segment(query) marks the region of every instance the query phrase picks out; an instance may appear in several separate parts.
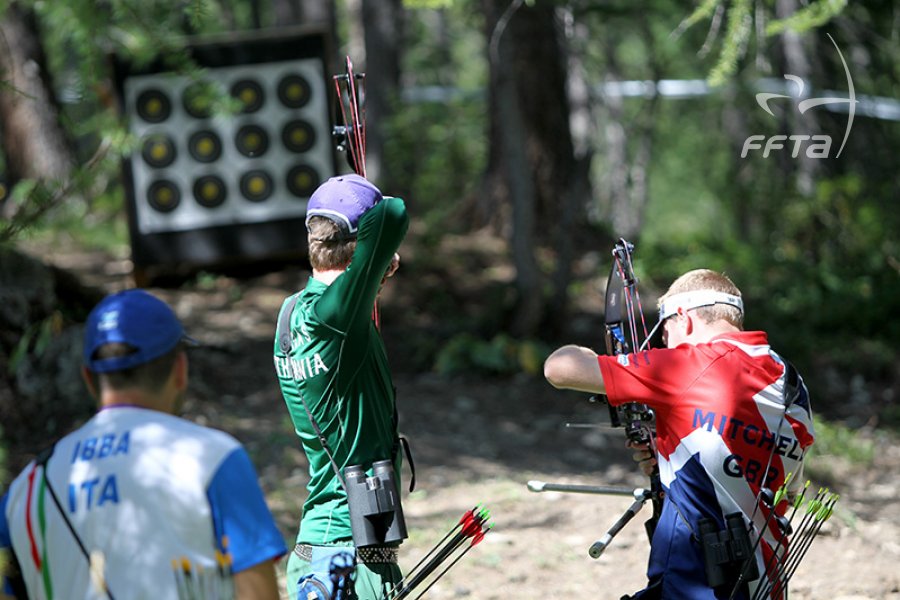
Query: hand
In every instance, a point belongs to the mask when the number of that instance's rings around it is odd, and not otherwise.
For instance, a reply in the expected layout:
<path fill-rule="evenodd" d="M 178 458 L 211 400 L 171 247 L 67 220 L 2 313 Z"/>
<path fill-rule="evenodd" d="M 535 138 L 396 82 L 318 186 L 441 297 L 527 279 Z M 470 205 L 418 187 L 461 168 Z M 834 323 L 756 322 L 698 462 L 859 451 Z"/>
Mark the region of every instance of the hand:
<path fill-rule="evenodd" d="M 647 443 L 636 443 L 629 440 L 625 443 L 627 447 L 635 451 L 633 454 L 633 460 L 638 463 L 639 467 L 644 474 L 648 476 L 652 476 L 657 464 L 657 459 Z"/>
<path fill-rule="evenodd" d="M 394 253 L 390 264 L 385 274 L 384 280 L 394 275 L 394 273 L 399 269 L 400 261 L 400 257 L 398 253 Z"/>
<path fill-rule="evenodd" d="M 384 285 L 388 278 L 392 277 L 399 268 L 400 260 L 400 255 L 394 252 L 390 265 L 386 271 L 384 276 L 379 287 L 378 294 L 380 295 Z"/>

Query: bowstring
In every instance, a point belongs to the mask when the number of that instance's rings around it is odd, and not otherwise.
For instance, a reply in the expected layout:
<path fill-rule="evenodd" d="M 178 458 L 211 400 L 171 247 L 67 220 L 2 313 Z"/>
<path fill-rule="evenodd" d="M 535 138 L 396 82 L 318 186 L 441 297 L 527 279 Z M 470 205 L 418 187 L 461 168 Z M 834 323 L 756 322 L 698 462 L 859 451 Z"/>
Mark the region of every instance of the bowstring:
<path fill-rule="evenodd" d="M 354 159 L 354 167 L 358 175 L 366 179 L 365 152 L 365 125 L 364 108 L 361 117 L 358 92 L 355 80 L 357 76 L 353 71 L 351 62 L 349 57 L 347 57 L 348 102 L 351 116 L 353 131 Z M 365 75 L 361 75 L 361 80 Z"/>

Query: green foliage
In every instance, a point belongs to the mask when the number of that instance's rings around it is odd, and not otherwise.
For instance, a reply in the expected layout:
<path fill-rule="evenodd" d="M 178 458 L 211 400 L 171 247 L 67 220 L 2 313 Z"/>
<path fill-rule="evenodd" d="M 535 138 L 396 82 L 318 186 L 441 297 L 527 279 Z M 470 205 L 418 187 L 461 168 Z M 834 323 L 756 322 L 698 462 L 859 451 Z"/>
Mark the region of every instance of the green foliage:
<path fill-rule="evenodd" d="M 195 30 L 201 30 L 210 20 L 212 13 L 210 3 L 205 0 L 188 0 L 184 9 L 190 27 Z"/>
<path fill-rule="evenodd" d="M 445 103 L 426 102 L 407 105 L 396 112 L 388 127 L 391 143 L 385 153 L 392 172 L 403 173 L 403 185 L 407 187 L 408 199 L 416 203 L 416 213 L 423 216 L 428 230 L 437 232 L 446 227 L 447 218 L 458 210 L 464 198 L 475 191 L 486 162 L 486 145 L 480 129 L 485 126 L 483 103 L 477 99 L 469 100 L 462 99 Z"/>
<path fill-rule="evenodd" d="M 732 6 L 728 9 L 726 30 L 717 64 L 713 67 L 708 78 L 711 86 L 722 86 L 738 69 L 738 62 L 745 52 L 752 28 L 752 18 L 753 4 L 750 0 L 735 0 Z"/>
<path fill-rule="evenodd" d="M 748 0 L 703 0 L 679 25 L 674 34 L 680 35 L 685 31 L 703 21 L 714 19 L 717 12 L 725 11 L 726 25 L 716 63 L 707 77 L 711 86 L 723 86 L 739 71 L 739 63 L 746 53 L 755 20 L 758 28 L 764 26 L 765 36 L 774 36 L 788 30 L 802 33 L 823 25 L 842 13 L 847 6 L 847 0 L 819 0 L 804 6 L 788 17 L 766 21 L 773 16 L 769 13 L 774 8 Z M 716 33 L 717 25 L 713 25 L 711 35 Z"/>
<path fill-rule="evenodd" d="M 391 121 L 384 125 L 389 143 L 385 150 L 385 160 L 391 173 L 402 174 L 402 192 L 414 207 L 416 214 L 424 218 L 427 230 L 438 235 L 447 231 L 448 220 L 477 189 L 487 162 L 487 110 L 483 88 L 486 77 L 486 67 L 481 53 L 482 45 L 477 20 L 463 4 L 458 2 L 443 11 L 411 11 L 406 24 L 407 43 L 418 51 L 404 53 L 403 70 L 408 84 L 420 90 L 433 90 L 448 96 L 429 99 L 397 101 Z M 442 38 L 456 40 L 451 44 L 435 44 L 434 40 Z"/>
<path fill-rule="evenodd" d="M 529 340 L 516 340 L 504 333 L 498 334 L 488 341 L 467 333 L 462 333 L 451 338 L 438 352 L 434 368 L 440 375 L 469 374 L 496 375 L 514 375 L 522 373 L 536 375 L 540 373 L 545 359 L 549 354 L 549 348 L 542 343 Z"/>
<path fill-rule="evenodd" d="M 801 33 L 822 25 L 841 13 L 847 6 L 847 0 L 820 0 L 803 7 L 787 18 L 773 21 L 766 26 L 766 35 L 776 35 L 788 30 Z"/>
<path fill-rule="evenodd" d="M 900 250 L 891 231 L 897 220 L 887 218 L 877 201 L 867 196 L 858 178 L 852 175 L 820 182 L 814 196 L 792 198 L 785 206 L 773 250 L 773 268 L 780 268 L 780 277 L 773 283 L 783 285 L 783 292 L 775 309 L 783 314 L 801 314 L 818 336 L 837 338 L 848 335 L 862 339 L 890 341 L 900 332 L 894 315 L 900 307 L 900 279 L 884 262 L 885 256 L 896 256 Z"/>
<path fill-rule="evenodd" d="M 646 244 L 660 243 L 689 246 L 699 238 L 715 237 L 721 240 L 735 235 L 733 219 L 728 201 L 722 197 L 729 193 L 730 144 L 724 133 L 708 126 L 709 118 L 721 110 L 722 104 L 718 98 L 712 97 L 690 101 L 681 100 L 664 103 L 660 106 L 655 127 L 655 153 L 649 181 L 650 193 L 646 222 L 641 234 L 641 241 Z M 698 165 L 696 161 L 697 156 L 704 156 L 704 165 Z M 690 257 L 691 253 L 685 252 L 683 257 Z"/>
<path fill-rule="evenodd" d="M 54 335 L 58 334 L 62 327 L 62 316 L 58 311 L 41 321 L 29 325 L 13 349 L 7 367 L 8 375 L 14 376 L 21 362 L 29 355 L 39 356 L 43 354 Z"/>
<path fill-rule="evenodd" d="M 748 319 L 751 326 L 770 329 L 795 351 L 808 355 L 813 351 L 820 356 L 835 348 L 834 359 L 840 359 L 841 349 L 855 346 L 858 352 L 865 352 L 869 368 L 886 368 L 894 353 L 876 354 L 900 333 L 893 315 L 900 309 L 900 281 L 884 262 L 885 255 L 896 255 L 898 249 L 886 230 L 889 222 L 874 223 L 880 213 L 866 198 L 832 193 L 841 183 L 830 181 L 820 184 L 818 196 L 810 198 L 795 197 L 785 201 L 785 210 L 776 230 L 768 232 L 766 239 L 741 241 L 735 238 L 695 235 L 686 243 L 657 243 L 643 248 L 645 260 L 655 265 L 654 279 L 662 283 L 687 270 L 703 266 L 727 272 L 742 289 L 748 300 Z M 846 359 L 858 363 L 861 357 L 856 354 Z"/>
<path fill-rule="evenodd" d="M 711 18 L 723 0 L 702 0 L 695 10 L 681 23 L 676 31 L 679 34 L 700 22 Z"/>
<path fill-rule="evenodd" d="M 815 442 L 811 448 L 810 455 L 819 460 L 825 457 L 839 457 L 857 465 L 871 466 L 876 454 L 876 441 L 869 437 L 861 436 L 857 429 L 848 427 L 840 423 L 826 421 L 818 417 L 814 417 Z"/>
<path fill-rule="evenodd" d="M 87 249 L 103 250 L 116 257 L 124 257 L 128 255 L 128 237 L 127 224 L 121 213 L 122 199 L 124 192 L 117 184 L 110 184 L 109 188 L 94 196 L 89 204 L 74 202 L 66 202 L 57 207 L 45 218 L 21 234 L 21 238 L 44 240 L 63 243 L 70 240 L 76 242 L 78 246 Z"/>
<path fill-rule="evenodd" d="M 87 247 L 110 248 L 124 243 L 125 222 L 119 217 L 122 193 L 115 183 L 100 190 L 97 181 L 104 181 L 120 168 L 119 158 L 134 146 L 134 142 L 123 129 L 109 129 L 94 155 L 85 163 L 72 169 L 68 181 L 21 180 L 13 189 L 8 202 L 14 217 L 0 223 L 0 244 L 21 236 L 53 236 L 62 231 L 84 242 Z M 78 202 L 78 198 L 92 198 L 88 203 Z M 109 226 L 96 228 L 97 223 Z"/>
<path fill-rule="evenodd" d="M 439 9 L 448 8 L 459 0 L 403 0 L 404 7 L 410 9 Z"/>

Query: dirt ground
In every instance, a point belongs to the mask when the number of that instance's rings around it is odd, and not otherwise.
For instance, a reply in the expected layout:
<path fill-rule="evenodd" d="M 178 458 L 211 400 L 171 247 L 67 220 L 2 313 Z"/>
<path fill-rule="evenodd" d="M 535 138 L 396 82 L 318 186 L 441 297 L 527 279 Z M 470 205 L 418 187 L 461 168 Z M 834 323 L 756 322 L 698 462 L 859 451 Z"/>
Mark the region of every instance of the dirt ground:
<path fill-rule="evenodd" d="M 642 486 L 644 481 L 631 462 L 621 430 L 568 425 L 605 423 L 606 408 L 589 403 L 583 394 L 556 392 L 539 377 L 489 378 L 443 378 L 427 372 L 408 372 L 398 357 L 396 382 L 402 429 L 412 442 L 419 487 L 403 501 L 411 536 L 402 547 L 402 565 L 408 569 L 474 504 L 485 503 L 496 527 L 426 594 L 428 598 L 535 599 L 564 597 L 617 598 L 642 587 L 648 547 L 642 524 L 649 514 L 649 506 L 618 535 L 602 557 L 595 561 L 587 552 L 632 502 L 624 496 L 529 492 L 529 480 L 597 485 Z M 275 316 L 283 298 L 297 287 L 304 275 L 294 269 L 247 280 L 204 277 L 180 289 L 153 289 L 172 304 L 203 347 L 192 350 L 192 385 L 186 417 L 231 432 L 247 446 L 257 466 L 270 505 L 288 542 L 294 537 L 306 480 L 306 461 L 295 439 L 277 387 L 270 356 Z M 900 512 L 896 500 L 900 491 L 900 445 L 891 442 L 880 447 L 872 465 L 854 465 L 831 457 L 813 456 L 818 472 L 828 472 L 842 498 L 792 580 L 791 597 L 800 600 L 838 599 L 849 600 L 900 598 Z M 43 249 L 43 259 L 80 273 L 86 283 L 111 291 L 131 286 L 128 260 L 67 248 Z M 388 350 L 393 358 L 403 335 L 388 335 Z M 403 322 L 386 317 L 384 330 L 400 332 Z"/>

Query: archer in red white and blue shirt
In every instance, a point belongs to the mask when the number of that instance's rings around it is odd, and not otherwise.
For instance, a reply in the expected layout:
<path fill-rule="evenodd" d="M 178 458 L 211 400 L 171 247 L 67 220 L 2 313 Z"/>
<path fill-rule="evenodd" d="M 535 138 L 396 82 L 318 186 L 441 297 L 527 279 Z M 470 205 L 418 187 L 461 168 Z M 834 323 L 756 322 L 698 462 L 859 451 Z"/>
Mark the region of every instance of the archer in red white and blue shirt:
<path fill-rule="evenodd" d="M 707 270 L 695 270 L 678 278 L 660 301 L 660 320 L 665 348 L 617 356 L 601 356 L 587 348 L 569 345 L 556 350 L 545 362 L 545 376 L 554 387 L 606 394 L 611 405 L 636 402 L 648 405 L 656 413 L 656 456 L 665 499 L 660 519 L 653 534 L 648 570 L 649 586 L 632 598 L 672 598 L 703 599 L 728 598 L 733 586 L 714 588 L 708 584 L 698 527 L 700 520 L 708 517 L 724 528 L 725 515 L 740 512 L 746 525 L 753 521 L 753 542 L 764 532 L 754 556 L 760 576 L 734 597 L 752 597 L 759 585 L 770 587 L 776 561 L 769 558 L 786 543 L 760 496 L 761 487 L 775 492 L 788 481 L 798 482 L 804 453 L 814 440 L 808 393 L 800 378 L 797 394 L 786 404 L 787 362 L 771 349 L 764 331 L 742 331 L 743 307 L 739 291 L 726 276 Z M 787 503 L 781 502 L 775 511 L 782 514 Z"/>

